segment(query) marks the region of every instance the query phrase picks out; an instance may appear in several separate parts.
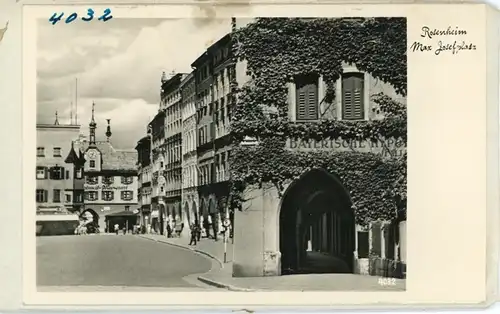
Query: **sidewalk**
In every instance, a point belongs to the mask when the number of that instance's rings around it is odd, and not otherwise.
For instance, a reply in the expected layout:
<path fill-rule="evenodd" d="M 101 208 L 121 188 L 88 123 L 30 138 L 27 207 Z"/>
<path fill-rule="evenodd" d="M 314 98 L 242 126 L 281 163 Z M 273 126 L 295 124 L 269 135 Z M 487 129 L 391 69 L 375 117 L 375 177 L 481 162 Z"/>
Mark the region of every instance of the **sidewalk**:
<path fill-rule="evenodd" d="M 390 280 L 391 285 L 385 285 L 383 286 L 379 284 L 379 277 L 353 274 L 313 274 L 261 277 L 232 278 L 232 269 L 233 247 L 230 239 L 227 245 L 227 263 L 223 263 L 224 244 L 221 237 L 217 242 L 211 239 L 203 239 L 195 246 L 189 246 L 189 238 L 167 238 L 166 236 L 150 234 L 139 235 L 139 236 L 187 249 L 207 256 L 217 261 L 220 267 L 214 267 L 207 273 L 198 276 L 198 280 L 207 284 L 233 291 L 267 291 L 271 290 L 276 291 L 405 291 L 406 280 L 400 279 Z"/>

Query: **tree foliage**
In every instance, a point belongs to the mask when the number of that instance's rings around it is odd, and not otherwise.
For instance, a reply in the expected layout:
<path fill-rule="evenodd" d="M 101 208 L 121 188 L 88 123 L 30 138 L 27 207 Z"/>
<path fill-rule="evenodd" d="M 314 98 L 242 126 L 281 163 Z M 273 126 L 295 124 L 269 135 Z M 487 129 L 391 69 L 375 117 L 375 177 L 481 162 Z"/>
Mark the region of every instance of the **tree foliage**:
<path fill-rule="evenodd" d="M 231 135 L 236 144 L 247 136 L 260 139 L 259 147 L 248 148 L 235 146 L 231 161 L 233 206 L 238 206 L 241 201 L 242 192 L 248 185 L 266 182 L 272 183 L 282 192 L 287 183 L 313 168 L 323 168 L 339 175 L 350 194 L 359 224 L 374 219 L 391 219 L 398 209 L 406 206 L 406 156 L 390 159 L 371 153 L 343 152 L 301 152 L 286 150 L 284 142 L 287 138 L 320 140 L 327 139 L 360 140 L 373 141 L 395 139 L 407 142 L 406 106 L 383 94 L 372 95 L 377 107 L 373 109 L 383 114 L 384 118 L 370 121 L 342 121 L 334 119 L 322 119 L 318 122 L 299 123 L 288 120 L 288 84 L 298 75 L 314 73 L 322 77 L 327 87 L 324 102 L 334 104 L 336 80 L 341 76 L 343 63 L 354 64 L 357 68 L 390 85 L 401 95 L 406 96 L 407 91 L 406 18 L 341 18 L 337 19 L 315 18 L 258 18 L 253 22 L 233 32 L 234 54 L 237 59 L 246 61 L 249 82 L 239 88 L 233 84 L 233 90 L 236 101 L 231 122 Z"/>

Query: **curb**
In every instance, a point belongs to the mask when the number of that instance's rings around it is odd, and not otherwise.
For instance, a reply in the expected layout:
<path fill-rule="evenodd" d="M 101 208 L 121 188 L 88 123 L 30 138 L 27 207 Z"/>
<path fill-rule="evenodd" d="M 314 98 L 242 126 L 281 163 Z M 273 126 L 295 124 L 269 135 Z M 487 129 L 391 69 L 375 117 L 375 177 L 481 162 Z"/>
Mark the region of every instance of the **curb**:
<path fill-rule="evenodd" d="M 228 289 L 229 291 L 242 292 L 254 292 L 258 290 L 243 288 L 237 287 L 232 285 L 223 283 L 218 281 L 201 276 L 200 277 L 199 275 L 198 280 L 206 284 L 220 288 Z"/>
<path fill-rule="evenodd" d="M 199 254 L 204 255 L 218 262 L 221 269 L 224 268 L 224 263 L 220 259 L 209 253 L 201 250 L 178 244 L 173 243 L 155 238 L 151 238 L 143 235 L 137 235 L 138 237 L 153 241 L 162 243 L 188 250 L 192 251 Z M 223 283 L 215 280 L 204 277 L 201 275 L 196 278 L 200 281 L 206 284 L 219 288 L 228 289 L 229 291 L 242 292 L 247 292 L 258 291 L 253 289 L 242 288 L 228 284 Z M 204 275 L 212 272 L 212 270 L 205 274 Z"/>
<path fill-rule="evenodd" d="M 187 246 L 170 242 L 149 237 L 141 235 L 136 235 L 139 237 L 153 241 L 158 242 L 159 242 L 173 246 L 192 251 L 199 254 L 204 255 L 218 262 L 221 269 L 224 267 L 224 264 L 220 259 L 213 255 L 207 252 L 197 249 Z"/>

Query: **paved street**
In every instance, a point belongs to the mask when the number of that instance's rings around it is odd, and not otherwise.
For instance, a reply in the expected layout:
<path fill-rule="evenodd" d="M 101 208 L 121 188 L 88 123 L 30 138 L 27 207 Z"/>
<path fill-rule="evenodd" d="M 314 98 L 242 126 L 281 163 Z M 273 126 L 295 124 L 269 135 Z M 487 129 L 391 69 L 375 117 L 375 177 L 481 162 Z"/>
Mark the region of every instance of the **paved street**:
<path fill-rule="evenodd" d="M 196 288 L 201 286 L 196 282 L 194 274 L 206 273 L 212 268 L 212 261 L 191 251 L 130 235 L 90 235 L 86 236 L 67 236 L 37 237 L 37 286 L 70 286 L 93 287 L 97 286 L 120 287 L 179 288 Z"/>

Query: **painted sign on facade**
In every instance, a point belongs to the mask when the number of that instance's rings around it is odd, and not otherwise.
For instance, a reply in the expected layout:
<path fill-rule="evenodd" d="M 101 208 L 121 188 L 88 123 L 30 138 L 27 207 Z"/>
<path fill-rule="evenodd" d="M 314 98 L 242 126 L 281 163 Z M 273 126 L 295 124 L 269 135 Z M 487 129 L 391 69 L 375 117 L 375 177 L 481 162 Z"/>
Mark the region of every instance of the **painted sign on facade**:
<path fill-rule="evenodd" d="M 345 152 L 349 151 L 358 152 L 369 152 L 382 155 L 385 157 L 398 157 L 403 155 L 406 151 L 406 143 L 401 140 L 390 139 L 373 142 L 369 141 L 360 141 L 336 139 L 326 139 L 318 141 L 311 139 L 312 140 L 288 139 L 286 145 L 287 148 L 295 151 L 328 151 Z"/>

